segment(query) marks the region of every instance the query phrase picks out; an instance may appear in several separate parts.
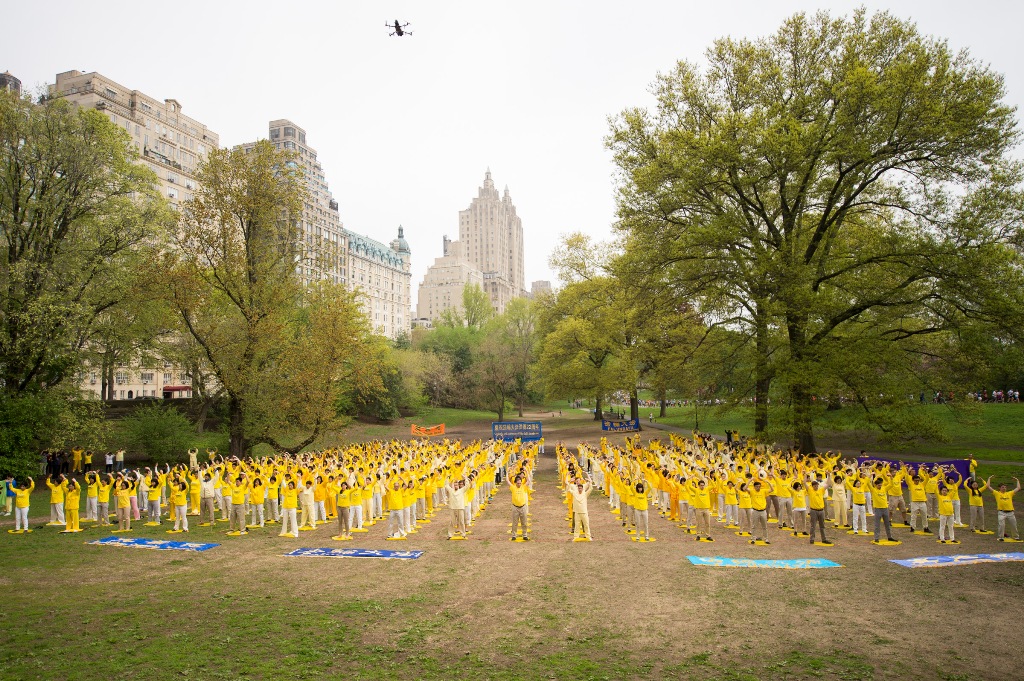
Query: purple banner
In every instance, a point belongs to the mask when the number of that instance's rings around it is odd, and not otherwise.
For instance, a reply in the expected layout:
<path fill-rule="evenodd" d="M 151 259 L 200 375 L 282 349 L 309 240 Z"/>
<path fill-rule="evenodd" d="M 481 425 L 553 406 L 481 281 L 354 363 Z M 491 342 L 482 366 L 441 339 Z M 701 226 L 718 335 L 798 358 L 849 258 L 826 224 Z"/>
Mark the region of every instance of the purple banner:
<path fill-rule="evenodd" d="M 892 464 L 894 469 L 904 464 L 909 468 L 911 472 L 916 472 L 919 466 L 923 466 L 930 472 L 937 466 L 947 467 L 952 466 L 966 481 L 970 476 L 970 459 L 965 459 L 949 460 L 933 462 L 918 462 L 906 461 L 877 457 L 858 457 L 858 465 L 871 464 L 876 462 Z"/>

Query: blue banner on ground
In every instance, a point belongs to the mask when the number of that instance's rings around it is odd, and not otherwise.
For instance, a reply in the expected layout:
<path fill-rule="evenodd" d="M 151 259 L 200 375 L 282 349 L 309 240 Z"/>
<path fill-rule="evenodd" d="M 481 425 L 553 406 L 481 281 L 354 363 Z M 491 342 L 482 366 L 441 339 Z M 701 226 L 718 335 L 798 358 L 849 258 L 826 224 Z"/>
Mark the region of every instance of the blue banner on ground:
<path fill-rule="evenodd" d="M 893 464 L 894 469 L 898 468 L 904 462 L 913 473 L 922 465 L 931 470 L 935 465 L 946 466 L 952 466 L 965 480 L 970 477 L 970 460 L 966 459 L 949 460 L 932 462 L 919 462 L 903 461 L 896 459 L 877 457 L 858 457 L 858 466 L 866 463 L 870 464 L 876 462 Z"/>
<path fill-rule="evenodd" d="M 370 557 L 388 559 L 417 559 L 423 554 L 423 550 L 397 551 L 348 548 L 344 549 L 334 548 L 301 548 L 284 555 L 302 557 Z"/>
<path fill-rule="evenodd" d="M 909 568 L 932 567 L 942 567 L 983 563 L 1024 561 L 1024 553 L 1017 552 L 1009 553 L 985 554 L 968 554 L 922 557 L 909 559 L 895 559 L 890 561 Z"/>
<path fill-rule="evenodd" d="M 630 419 L 632 420 L 620 421 L 616 421 L 602 420 L 602 430 L 614 432 L 637 432 L 641 430 L 639 419 Z"/>
<path fill-rule="evenodd" d="M 720 567 L 780 568 L 788 569 L 837 568 L 843 565 L 825 559 L 802 559 L 780 560 L 758 559 L 737 559 L 718 557 L 686 556 L 692 564 L 697 565 Z"/>
<path fill-rule="evenodd" d="M 542 422 L 492 422 L 492 439 L 509 442 L 518 439 L 524 441 L 535 441 L 542 438 Z"/>
<path fill-rule="evenodd" d="M 139 548 L 161 550 L 177 550 L 199 552 L 208 550 L 220 545 L 215 543 L 199 543 L 128 537 L 109 536 L 98 540 L 87 542 L 88 544 Z"/>

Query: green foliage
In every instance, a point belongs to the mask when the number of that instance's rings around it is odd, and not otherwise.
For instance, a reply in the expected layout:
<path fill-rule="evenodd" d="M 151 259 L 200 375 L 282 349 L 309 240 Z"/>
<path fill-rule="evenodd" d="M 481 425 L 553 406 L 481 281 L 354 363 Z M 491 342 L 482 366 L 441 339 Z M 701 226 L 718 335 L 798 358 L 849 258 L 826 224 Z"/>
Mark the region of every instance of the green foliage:
<path fill-rule="evenodd" d="M 127 134 L 99 111 L 80 109 L 57 97 L 38 105 L 4 91 L 0 93 L 0 227 L 0 341 L 0 368 L 4 393 L 14 396 L 75 382 L 85 356 L 81 349 L 130 298 L 132 284 L 142 263 L 158 250 L 173 213 L 154 189 L 155 174 L 135 162 L 138 155 Z"/>
<path fill-rule="evenodd" d="M 1024 290 L 1019 278 L 1023 171 L 1007 154 L 1019 137 L 1013 109 L 1004 103 L 1003 76 L 889 14 L 858 11 L 849 17 L 794 15 L 771 36 L 753 41 L 721 38 L 707 51 L 705 68 L 683 61 L 656 79 L 657 110 L 626 110 L 614 121 L 608 142 L 622 173 L 618 207 L 632 271 L 667 273 L 664 288 L 693 301 L 708 324 L 728 328 L 751 349 L 745 362 L 760 409 L 758 431 L 767 428 L 767 400 L 789 404 L 784 424 L 802 450 L 814 450 L 813 423 L 821 414 L 814 400 L 836 395 L 855 400 L 877 427 L 911 434 L 931 427 L 900 412 L 898 399 L 940 377 L 951 377 L 945 367 L 961 360 L 957 331 L 977 319 L 1008 330 L 1020 324 Z"/>
<path fill-rule="evenodd" d="M 137 409 L 121 421 L 121 434 L 124 439 L 123 443 L 127 448 L 156 462 L 188 462 L 187 452 L 196 439 L 194 425 L 181 413 L 172 407 L 155 404 L 148 404 Z"/>
<path fill-rule="evenodd" d="M 41 450 L 63 448 L 76 444 L 86 448 L 97 449 L 104 445 L 109 425 L 103 418 L 103 406 L 101 402 L 70 399 L 56 390 L 0 399 L 0 476 L 7 475 L 21 476 L 38 473 L 38 455 Z"/>

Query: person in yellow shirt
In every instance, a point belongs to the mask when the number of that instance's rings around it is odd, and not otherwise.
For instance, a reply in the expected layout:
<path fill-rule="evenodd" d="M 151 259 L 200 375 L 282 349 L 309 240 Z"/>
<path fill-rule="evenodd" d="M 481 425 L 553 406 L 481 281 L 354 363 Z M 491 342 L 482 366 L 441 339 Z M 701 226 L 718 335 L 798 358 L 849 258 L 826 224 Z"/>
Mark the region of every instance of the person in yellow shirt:
<path fill-rule="evenodd" d="M 257 526 L 261 528 L 265 527 L 265 509 L 264 505 L 266 496 L 266 484 L 260 476 L 256 475 L 251 483 L 249 504 L 252 515 L 252 525 Z"/>
<path fill-rule="evenodd" d="M 821 544 L 829 545 L 833 544 L 825 536 L 825 487 L 815 478 L 804 478 L 809 482 L 805 488 L 810 527 L 810 543 L 815 544 L 815 528 L 820 528 Z"/>
<path fill-rule="evenodd" d="M 112 475 L 107 474 L 107 478 L 104 482 L 97 473 L 97 492 L 98 524 L 101 526 L 109 526 L 109 503 L 111 490 L 114 485 L 114 479 Z"/>
<path fill-rule="evenodd" d="M 332 538 L 340 540 L 346 540 L 351 539 L 352 501 L 352 489 L 344 479 L 336 483 L 334 490 L 337 500 L 337 515 L 339 530 L 339 534 Z"/>
<path fill-rule="evenodd" d="M 180 478 L 170 483 L 170 504 L 174 508 L 175 518 L 174 532 L 189 532 L 187 517 L 187 501 L 189 489 L 189 483 Z"/>
<path fill-rule="evenodd" d="M 871 496 L 871 502 L 873 507 L 875 519 L 874 526 L 874 543 L 879 543 L 881 530 L 884 526 L 888 542 L 896 541 L 892 536 L 891 522 L 887 492 L 890 476 L 886 475 L 879 475 L 869 479 L 868 486 Z"/>
<path fill-rule="evenodd" d="M 634 520 L 636 527 L 635 541 L 650 541 L 648 501 L 648 489 L 645 482 L 641 479 L 636 482 L 634 486 Z"/>
<path fill-rule="evenodd" d="M 512 526 L 511 539 L 515 541 L 518 529 L 521 528 L 522 534 L 522 538 L 525 542 L 529 540 L 527 521 L 529 494 L 528 496 L 528 488 L 522 473 L 518 473 L 509 485 L 511 494 L 512 512 Z"/>
<path fill-rule="evenodd" d="M 98 521 L 98 491 L 99 473 L 86 472 L 85 476 L 86 488 L 86 510 L 84 520 L 93 522 Z"/>
<path fill-rule="evenodd" d="M 984 481 L 979 485 L 978 481 L 972 478 L 968 482 L 966 489 L 969 497 L 970 519 L 969 531 L 979 533 L 988 533 L 985 526 L 984 503 L 982 494 L 988 487 Z"/>
<path fill-rule="evenodd" d="M 13 479 L 8 481 L 8 486 L 15 494 L 14 508 L 15 516 L 15 528 L 13 532 L 18 533 L 22 533 L 30 531 L 28 525 L 28 516 L 30 505 L 30 496 L 35 487 L 34 481 L 31 477 L 27 477 L 29 484 L 27 487 L 17 485 Z"/>
<path fill-rule="evenodd" d="M 954 528 L 954 513 L 953 498 L 956 493 L 955 489 L 940 482 L 937 487 L 938 508 L 939 518 L 939 543 L 947 543 L 947 534 L 949 543 L 955 543 Z"/>
<path fill-rule="evenodd" d="M 225 480 L 226 489 L 230 493 L 232 513 L 231 513 L 228 532 L 236 531 L 241 535 L 249 534 L 246 527 L 246 513 L 245 498 L 250 489 L 246 474 L 239 472 L 232 481 L 226 473 Z"/>
<path fill-rule="evenodd" d="M 115 496 L 117 503 L 116 512 L 119 525 L 118 532 L 124 532 L 131 531 L 131 498 L 135 496 L 138 488 L 138 482 L 121 477 L 116 484 L 115 491 Z"/>
<path fill-rule="evenodd" d="M 754 480 L 748 487 L 751 499 L 752 533 L 752 543 L 760 540 L 767 544 L 770 543 L 767 536 L 768 525 L 767 520 L 767 504 L 769 495 L 774 496 L 774 487 L 770 481 Z"/>
<path fill-rule="evenodd" d="M 282 524 L 279 536 L 290 536 L 298 538 L 299 534 L 297 520 L 298 499 L 299 493 L 294 479 L 289 479 L 281 485 L 281 522 Z"/>
<path fill-rule="evenodd" d="M 83 454 L 83 471 L 87 473 L 91 471 L 92 467 L 93 454 L 92 450 L 86 450 Z"/>
<path fill-rule="evenodd" d="M 915 473 L 911 475 L 908 468 L 904 467 L 905 478 L 910 494 L 910 522 L 912 531 L 930 534 L 926 489 L 926 473 L 922 464 Z"/>
<path fill-rule="evenodd" d="M 388 486 L 385 496 L 385 502 L 388 508 L 388 516 L 387 537 L 393 539 L 404 538 L 407 534 L 404 521 L 404 513 L 402 507 L 402 484 L 400 479 L 396 477 L 392 480 L 389 480 L 390 485 Z"/>
<path fill-rule="evenodd" d="M 148 488 L 146 493 L 147 499 L 147 525 L 161 525 L 161 512 L 160 499 L 162 492 L 162 484 L 158 471 L 153 471 L 147 479 Z"/>
<path fill-rule="evenodd" d="M 51 512 L 49 525 L 66 525 L 64 513 L 64 490 L 63 483 L 68 479 L 62 474 L 58 476 L 49 476 L 46 481 L 46 485 L 51 490 L 50 503 L 50 508 Z"/>
<path fill-rule="evenodd" d="M 711 523 L 711 492 L 706 480 L 702 477 L 694 481 L 692 478 L 689 484 L 690 490 L 690 498 L 689 505 L 694 514 L 696 523 L 696 542 L 706 538 L 707 541 L 713 541 L 710 531 Z"/>
<path fill-rule="evenodd" d="M 1012 538 L 1019 541 L 1019 537 L 1013 503 L 1013 497 L 1021 488 L 1019 479 L 1013 478 L 1017 484 L 1013 490 L 1007 490 L 1007 485 L 1001 484 L 998 490 L 992 489 L 991 475 L 987 481 L 987 485 L 996 499 L 997 507 L 997 537 L 998 541 L 1004 541 L 1007 536 L 1005 532 L 1008 528 L 1012 533 Z"/>
<path fill-rule="evenodd" d="M 72 449 L 72 461 L 73 463 L 71 471 L 72 474 L 81 472 L 82 468 L 83 449 L 77 446 Z"/>

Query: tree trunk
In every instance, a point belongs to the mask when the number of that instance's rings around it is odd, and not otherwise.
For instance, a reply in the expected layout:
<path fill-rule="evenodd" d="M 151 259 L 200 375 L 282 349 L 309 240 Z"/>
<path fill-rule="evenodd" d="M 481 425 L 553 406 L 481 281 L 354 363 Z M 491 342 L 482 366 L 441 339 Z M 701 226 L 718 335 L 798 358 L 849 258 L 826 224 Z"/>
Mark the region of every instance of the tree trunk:
<path fill-rule="evenodd" d="M 667 405 L 666 390 L 663 388 L 661 388 L 660 403 L 659 418 L 665 418 L 667 415 Z"/>
<path fill-rule="evenodd" d="M 637 389 L 635 387 L 631 390 L 630 397 L 630 419 L 639 419 L 639 409 Z"/>
<path fill-rule="evenodd" d="M 518 403 L 518 414 L 519 418 L 524 418 L 524 408 L 525 396 L 520 396 Z"/>
<path fill-rule="evenodd" d="M 230 455 L 240 457 L 244 456 L 248 448 L 248 444 L 246 440 L 244 428 L 242 405 L 240 400 L 236 397 L 232 396 L 229 400 L 229 415 L 230 423 L 229 427 L 230 447 Z"/>
<path fill-rule="evenodd" d="M 110 383 L 108 380 L 108 368 L 109 364 L 107 356 L 107 353 L 104 353 L 100 369 L 100 377 L 101 391 L 100 389 L 101 400 L 107 400 L 111 399 L 110 395 L 111 389 Z"/>
<path fill-rule="evenodd" d="M 196 433 L 200 434 L 205 432 L 205 422 L 211 405 L 212 399 L 205 396 L 200 398 L 202 402 L 199 414 L 196 423 Z"/>
<path fill-rule="evenodd" d="M 759 315 L 755 321 L 756 328 L 755 343 L 755 405 L 754 428 L 755 435 L 761 434 L 767 429 L 769 418 L 768 410 L 769 406 L 769 391 L 772 378 L 769 363 L 769 346 L 767 320 Z"/>
<path fill-rule="evenodd" d="M 597 396 L 595 406 L 595 413 L 594 420 L 598 421 L 603 420 L 602 400 L 602 396 Z"/>
<path fill-rule="evenodd" d="M 795 367 L 795 374 L 790 387 L 791 407 L 793 411 L 793 443 L 803 454 L 816 452 L 813 432 L 813 422 L 811 393 L 806 381 L 802 378 L 808 374 L 809 354 L 806 344 L 806 321 L 798 317 L 790 317 L 787 323 L 791 358 Z"/>

